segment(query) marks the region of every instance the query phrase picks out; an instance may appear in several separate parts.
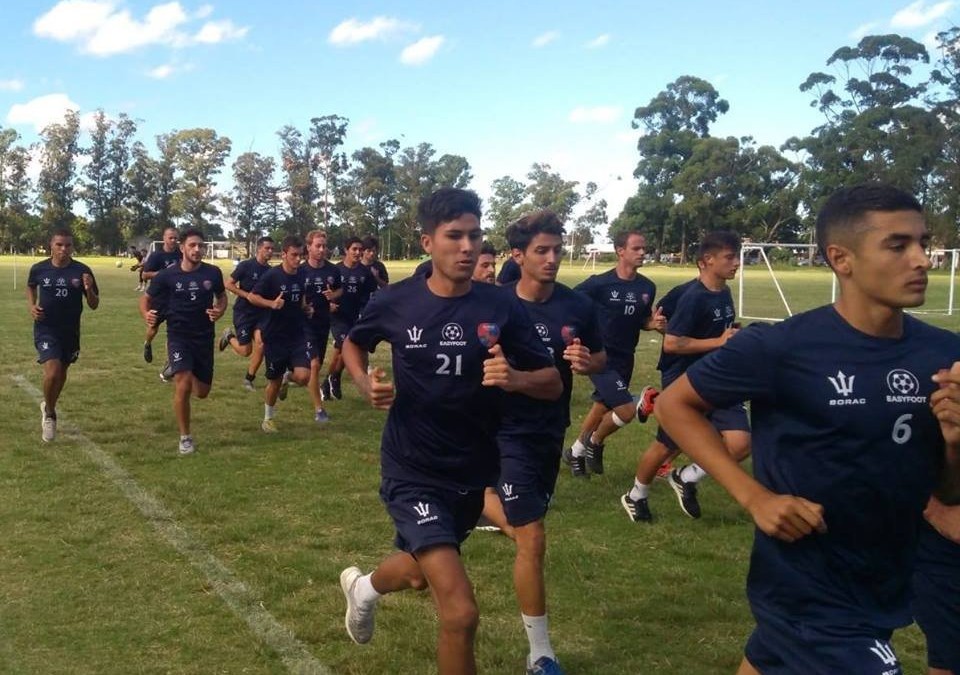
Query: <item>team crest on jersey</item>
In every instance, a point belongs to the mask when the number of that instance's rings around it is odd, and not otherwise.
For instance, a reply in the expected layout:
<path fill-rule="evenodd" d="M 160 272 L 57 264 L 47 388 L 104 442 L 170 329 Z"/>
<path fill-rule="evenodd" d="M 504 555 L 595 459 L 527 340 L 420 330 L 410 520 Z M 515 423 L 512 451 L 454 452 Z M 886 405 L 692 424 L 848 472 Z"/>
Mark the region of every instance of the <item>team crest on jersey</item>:
<path fill-rule="evenodd" d="M 920 386 L 918 378 L 911 372 L 904 369 L 895 369 L 888 372 L 886 379 L 886 383 L 890 393 L 886 397 L 887 403 L 927 403 L 927 397 L 920 394 Z"/>
<path fill-rule="evenodd" d="M 210 280 L 204 280 L 202 284 L 205 290 L 210 290 L 212 287 L 212 281 Z"/>
<path fill-rule="evenodd" d="M 650 300 L 650 296 L 648 293 L 644 293 L 641 295 L 641 299 L 644 304 L 649 304 Z"/>
<path fill-rule="evenodd" d="M 859 405 L 866 405 L 866 399 L 861 397 L 854 396 L 855 380 L 856 376 L 852 375 L 848 376 L 838 369 L 838 373 L 834 376 L 827 376 L 828 381 L 833 385 L 837 395 L 842 398 L 829 399 L 829 406 Z"/>
<path fill-rule="evenodd" d="M 543 340 L 549 339 L 549 330 L 547 325 L 542 323 L 535 323 L 535 329 L 539 337 Z"/>
<path fill-rule="evenodd" d="M 334 277 L 330 276 L 328 276 L 327 279 L 327 283 L 328 285 L 332 285 L 334 281 Z"/>
<path fill-rule="evenodd" d="M 575 326 L 569 325 L 564 325 L 561 330 L 561 337 L 564 344 L 568 346 L 573 343 L 577 336 L 577 331 Z"/>
<path fill-rule="evenodd" d="M 478 338 L 483 346 L 489 349 L 496 345 L 500 336 L 500 327 L 494 323 L 479 323 L 477 329 Z"/>
<path fill-rule="evenodd" d="M 81 280 L 78 278 L 73 278 L 71 281 L 72 286 L 75 288 L 79 288 L 81 284 Z"/>

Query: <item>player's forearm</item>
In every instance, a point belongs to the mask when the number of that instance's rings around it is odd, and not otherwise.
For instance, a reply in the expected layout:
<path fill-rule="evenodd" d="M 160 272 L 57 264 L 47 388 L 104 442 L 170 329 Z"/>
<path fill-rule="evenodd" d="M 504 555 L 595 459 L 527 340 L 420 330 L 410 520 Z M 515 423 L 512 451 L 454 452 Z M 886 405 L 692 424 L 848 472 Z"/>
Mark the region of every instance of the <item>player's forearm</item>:
<path fill-rule="evenodd" d="M 85 295 L 88 306 L 91 310 L 95 310 L 98 308 L 100 300 L 98 293 L 92 289 L 86 291 Z"/>
<path fill-rule="evenodd" d="M 367 375 L 367 371 L 369 364 L 369 353 L 351 341 L 348 336 L 344 341 L 341 350 L 341 354 L 345 368 L 348 372 L 362 395 L 368 399 L 370 395 L 369 382 Z"/>
<path fill-rule="evenodd" d="M 140 297 L 139 303 L 139 310 L 142 318 L 146 321 L 148 315 L 151 309 L 151 299 L 149 294 L 145 294 Z"/>
<path fill-rule="evenodd" d="M 545 368 L 529 371 L 516 371 L 516 384 L 514 391 L 536 399 L 552 401 L 557 399 L 562 395 L 563 385 L 558 370 L 552 366 Z"/>
<path fill-rule="evenodd" d="M 250 291 L 245 297 L 246 300 L 255 306 L 265 309 L 274 309 L 273 302 L 262 297 Z"/>
<path fill-rule="evenodd" d="M 588 368 L 584 373 L 584 375 L 592 375 L 603 371 L 606 366 L 607 356 L 605 351 L 601 350 L 601 351 L 592 353 L 590 357 L 590 364 Z"/>
<path fill-rule="evenodd" d="M 939 482 L 934 494 L 944 504 L 955 506 L 960 504 L 960 447 L 948 445 L 945 451 L 945 459 Z"/>
<path fill-rule="evenodd" d="M 225 289 L 231 293 L 241 298 L 249 299 L 249 292 L 243 291 L 236 282 L 230 279 L 225 282 Z"/>
<path fill-rule="evenodd" d="M 144 270 L 143 273 L 143 279 L 146 281 L 152 280 L 157 274 L 159 272 L 155 271 L 148 271 Z"/>
<path fill-rule="evenodd" d="M 717 349 L 723 345 L 722 338 L 714 338 L 700 339 L 682 336 L 668 334 L 664 336 L 663 345 L 663 351 L 668 354 L 679 355 L 691 355 L 705 353 Z"/>

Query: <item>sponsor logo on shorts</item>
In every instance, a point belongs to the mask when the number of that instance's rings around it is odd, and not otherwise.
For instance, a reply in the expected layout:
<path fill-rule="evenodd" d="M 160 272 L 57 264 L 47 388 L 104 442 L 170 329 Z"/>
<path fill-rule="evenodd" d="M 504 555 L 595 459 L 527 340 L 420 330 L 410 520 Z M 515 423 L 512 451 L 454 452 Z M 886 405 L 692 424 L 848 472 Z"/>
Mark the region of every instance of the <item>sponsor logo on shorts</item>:
<path fill-rule="evenodd" d="M 500 486 L 504 496 L 503 502 L 510 502 L 515 500 L 519 498 L 520 495 L 514 494 L 514 488 L 513 484 L 504 483 Z"/>
<path fill-rule="evenodd" d="M 440 518 L 436 515 L 431 515 L 429 503 L 419 502 L 412 507 L 419 517 L 417 521 L 417 525 L 422 525 L 429 522 L 437 521 Z"/>
<path fill-rule="evenodd" d="M 883 675 L 897 675 L 902 672 L 900 671 L 898 659 L 890 644 L 885 641 L 875 640 L 875 647 L 871 647 L 870 651 L 874 653 L 882 662 L 886 666 L 896 666 L 893 668 L 884 672 Z"/>

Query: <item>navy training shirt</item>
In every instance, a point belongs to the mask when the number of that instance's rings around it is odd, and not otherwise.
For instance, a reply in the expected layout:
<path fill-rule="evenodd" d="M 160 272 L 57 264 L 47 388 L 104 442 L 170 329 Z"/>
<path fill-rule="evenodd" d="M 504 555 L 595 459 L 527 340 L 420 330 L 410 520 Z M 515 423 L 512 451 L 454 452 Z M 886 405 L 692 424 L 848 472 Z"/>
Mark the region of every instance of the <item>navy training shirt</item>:
<path fill-rule="evenodd" d="M 599 316 L 604 346 L 608 355 L 616 359 L 623 359 L 632 357 L 636 348 L 640 332 L 650 317 L 656 291 L 656 285 L 643 275 L 637 274 L 633 280 L 620 280 L 614 268 L 605 273 L 591 276 L 578 285 L 573 289 L 590 297 L 599 307 Z"/>
<path fill-rule="evenodd" d="M 197 269 L 186 273 L 179 264 L 162 269 L 152 280 L 146 293 L 161 306 L 165 306 L 165 315 L 167 319 L 168 334 L 186 338 L 211 339 L 214 334 L 214 324 L 205 311 L 213 307 L 215 298 L 225 292 L 222 273 L 218 267 L 201 261 Z M 155 304 L 151 301 L 151 308 L 155 308 Z"/>
<path fill-rule="evenodd" d="M 809 535 L 794 543 L 781 542 L 756 530 L 747 585 L 748 596 L 755 616 L 768 614 L 841 630 L 850 626 L 889 630 L 911 623 L 907 592 L 915 555 L 918 524 L 942 463 L 943 439 L 927 400 L 936 387 L 930 376 L 960 359 L 960 337 L 905 315 L 903 336 L 898 339 L 876 338 L 855 330 L 829 305 L 793 317 L 774 326 L 754 324 L 741 331 L 723 346 L 692 365 L 686 374 L 697 393 L 714 407 L 723 408 L 745 400 L 751 400 L 753 464 L 756 480 L 775 493 L 799 496 L 823 505 L 828 533 Z"/>
<path fill-rule="evenodd" d="M 557 282 L 550 297 L 544 302 L 533 302 L 518 298 L 530 316 L 538 336 L 547 348 L 561 376 L 563 384 L 563 395 L 556 401 L 535 399 L 522 394 L 505 392 L 502 399 L 503 410 L 500 434 L 513 435 L 544 434 L 562 437 L 570 423 L 570 402 L 573 385 L 573 375 L 569 362 L 563 358 L 563 350 L 577 338 L 593 353 L 604 350 L 595 306 L 589 299 Z M 516 282 L 503 287 L 516 295 Z"/>
<path fill-rule="evenodd" d="M 667 319 L 669 328 L 669 320 L 674 313 L 681 297 L 692 285 L 698 282 L 698 278 L 694 278 L 676 286 L 666 293 L 656 304 L 656 308 L 660 309 L 663 316 Z M 663 372 L 665 368 L 665 359 L 668 355 L 664 354 L 661 341 L 661 347 L 660 354 L 657 366 L 657 370 Z M 670 359 L 672 360 L 673 355 L 669 355 Z"/>
<path fill-rule="evenodd" d="M 43 310 L 43 317 L 35 324 L 57 328 L 79 328 L 85 294 L 83 286 L 82 275 L 89 274 L 93 280 L 94 291 L 99 293 L 96 281 L 90 268 L 86 265 L 73 259 L 64 267 L 56 267 L 50 258 L 33 264 L 28 273 L 27 287 L 36 289 L 37 303 Z"/>
<path fill-rule="evenodd" d="M 158 272 L 179 263 L 183 257 L 179 247 L 170 253 L 160 248 L 149 253 L 143 267 L 143 272 Z"/>
<path fill-rule="evenodd" d="M 372 295 L 378 288 L 376 280 L 368 267 L 359 262 L 351 268 L 341 262 L 336 264 L 341 276 L 343 287 L 343 293 L 336 302 L 338 309 L 332 316 L 333 320 L 351 324 L 355 322 Z"/>
<path fill-rule="evenodd" d="M 288 274 L 281 265 L 273 267 L 260 278 L 252 292 L 265 299 L 273 302 L 282 292 L 284 303 L 280 309 L 264 309 L 264 315 L 260 325 L 263 342 L 282 343 L 295 343 L 303 339 L 306 316 L 303 307 L 305 287 L 303 265 L 299 266 L 294 273 Z"/>
<path fill-rule="evenodd" d="M 307 304 L 313 307 L 314 312 L 310 322 L 318 326 L 325 326 L 330 324 L 330 303 L 322 293 L 328 290 L 336 290 L 342 287 L 341 273 L 337 265 L 325 260 L 315 267 L 308 262 L 301 266 L 304 277 Z"/>
<path fill-rule="evenodd" d="M 255 257 L 241 261 L 233 270 L 230 276 L 241 290 L 245 292 L 251 292 L 261 277 L 272 267 L 268 264 L 261 264 Z M 242 321 L 260 316 L 264 310 L 251 304 L 245 297 L 238 296 L 234 303 L 233 310 L 235 320 Z"/>
<path fill-rule="evenodd" d="M 514 260 L 512 256 L 508 256 L 504 261 L 496 277 L 496 283 L 499 285 L 505 285 L 519 281 L 521 277 L 521 269 L 518 263 Z"/>
<path fill-rule="evenodd" d="M 729 287 L 725 287 L 719 291 L 712 291 L 702 284 L 699 280 L 695 280 L 681 295 L 673 312 L 669 317 L 666 333 L 673 336 L 700 339 L 710 339 L 720 337 L 735 321 L 735 311 L 733 298 Z M 662 354 L 660 361 L 663 383 L 666 386 L 709 352 L 693 354 Z"/>
<path fill-rule="evenodd" d="M 553 360 L 536 333 L 529 316 L 514 294 L 491 284 L 475 283 L 465 296 L 450 298 L 433 295 L 424 277 L 411 277 L 380 289 L 348 336 L 351 341 L 370 352 L 383 341 L 390 343 L 396 396 L 385 423 L 381 444 L 381 467 L 382 477 L 452 489 L 480 489 L 494 483 L 499 473 L 498 452 L 494 437 L 498 419 L 500 388 L 482 386 L 484 360 L 490 357 L 488 349 L 498 342 L 515 369 L 532 370 L 553 366 Z"/>

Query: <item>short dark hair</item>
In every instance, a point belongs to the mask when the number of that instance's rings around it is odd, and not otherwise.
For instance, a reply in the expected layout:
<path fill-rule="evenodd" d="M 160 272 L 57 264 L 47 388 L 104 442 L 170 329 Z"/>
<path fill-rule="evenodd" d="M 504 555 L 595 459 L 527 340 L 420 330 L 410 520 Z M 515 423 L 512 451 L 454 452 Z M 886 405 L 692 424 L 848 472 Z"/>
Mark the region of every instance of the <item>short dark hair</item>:
<path fill-rule="evenodd" d="M 377 249 L 379 252 L 379 242 L 378 238 L 372 235 L 368 235 L 362 239 L 361 244 L 363 250 Z"/>
<path fill-rule="evenodd" d="M 178 238 L 180 242 L 184 242 L 190 237 L 199 237 L 200 239 L 205 241 L 205 237 L 203 232 L 199 229 L 194 227 L 190 227 L 179 233 Z"/>
<path fill-rule="evenodd" d="M 74 238 L 74 236 L 71 230 L 68 227 L 62 226 L 53 229 L 50 234 L 50 240 L 57 236 Z"/>
<path fill-rule="evenodd" d="M 613 238 L 613 241 L 615 249 L 625 248 L 628 240 L 630 236 L 635 235 L 643 237 L 645 236 L 641 231 L 634 229 L 632 230 L 625 230 L 617 232 Z"/>
<path fill-rule="evenodd" d="M 466 214 L 473 214 L 478 220 L 482 218 L 481 201 L 476 192 L 458 188 L 445 187 L 437 190 L 421 199 L 418 206 L 418 220 L 423 234 L 432 235 L 439 225 L 455 220 Z"/>
<path fill-rule="evenodd" d="M 268 236 L 264 236 L 257 239 L 256 244 L 256 248 L 259 249 L 263 244 L 267 243 L 271 243 L 271 244 L 275 243 L 272 237 Z"/>
<path fill-rule="evenodd" d="M 479 255 L 489 255 L 496 256 L 497 251 L 493 245 L 488 241 L 482 241 L 481 247 Z"/>
<path fill-rule="evenodd" d="M 363 248 L 363 244 L 361 239 L 356 236 L 350 236 L 345 239 L 343 246 L 344 251 L 345 251 L 355 244 L 360 244 L 361 248 Z"/>
<path fill-rule="evenodd" d="M 299 236 L 293 235 L 289 235 L 284 237 L 281 243 L 281 251 L 285 252 L 294 247 L 303 249 L 303 240 Z"/>
<path fill-rule="evenodd" d="M 873 211 L 881 212 L 908 211 L 923 212 L 922 206 L 913 195 L 890 184 L 871 182 L 840 189 L 830 196 L 819 211 L 816 222 L 816 232 L 818 247 L 825 260 L 827 260 L 826 249 L 829 244 L 836 242 L 838 238 L 849 238 L 857 233 L 857 229 L 866 213 Z"/>
<path fill-rule="evenodd" d="M 702 238 L 698 246 L 696 260 L 703 261 L 706 255 L 715 254 L 727 249 L 737 252 L 741 250 L 741 239 L 735 232 L 719 230 L 706 233 Z"/>
<path fill-rule="evenodd" d="M 513 249 L 525 251 L 536 235 L 541 234 L 556 235 L 562 237 L 565 233 L 563 224 L 555 212 L 545 209 L 526 214 L 509 226 L 506 231 L 506 236 L 509 246 Z"/>

